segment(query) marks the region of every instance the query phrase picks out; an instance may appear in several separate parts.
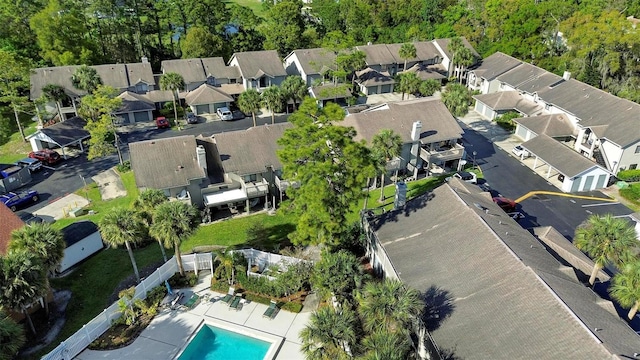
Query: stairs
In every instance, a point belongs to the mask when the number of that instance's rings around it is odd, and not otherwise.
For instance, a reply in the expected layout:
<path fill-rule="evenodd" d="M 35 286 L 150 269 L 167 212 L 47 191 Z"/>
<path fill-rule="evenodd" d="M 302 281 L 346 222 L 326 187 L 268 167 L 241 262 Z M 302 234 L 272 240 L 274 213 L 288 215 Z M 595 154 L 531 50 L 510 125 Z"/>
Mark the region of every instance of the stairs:
<path fill-rule="evenodd" d="M 608 170 L 611 170 L 608 165 L 607 161 L 605 159 L 604 155 L 599 149 L 595 149 L 593 153 L 594 158 L 596 161 L 596 163 Z"/>

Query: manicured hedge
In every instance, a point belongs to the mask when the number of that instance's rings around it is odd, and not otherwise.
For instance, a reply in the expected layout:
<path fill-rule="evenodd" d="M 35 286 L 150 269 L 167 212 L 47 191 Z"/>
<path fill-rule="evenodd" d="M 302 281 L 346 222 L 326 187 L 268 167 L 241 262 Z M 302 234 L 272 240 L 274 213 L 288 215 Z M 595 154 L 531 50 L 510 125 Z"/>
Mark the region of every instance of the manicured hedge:
<path fill-rule="evenodd" d="M 635 169 L 633 170 L 623 170 L 619 172 L 618 171 L 617 178 L 623 181 L 632 182 L 636 182 L 640 181 L 640 169 Z"/>
<path fill-rule="evenodd" d="M 297 302 L 289 302 L 282 305 L 281 309 L 291 312 L 296 313 L 300 313 L 301 309 L 302 311 L 303 306 L 301 303 Z"/>

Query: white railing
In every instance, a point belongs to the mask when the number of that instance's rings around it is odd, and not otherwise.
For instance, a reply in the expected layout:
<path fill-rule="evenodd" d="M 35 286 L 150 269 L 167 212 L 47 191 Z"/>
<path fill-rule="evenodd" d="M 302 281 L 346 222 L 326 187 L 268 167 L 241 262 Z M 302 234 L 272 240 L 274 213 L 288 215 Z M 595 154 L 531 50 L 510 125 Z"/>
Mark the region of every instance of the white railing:
<path fill-rule="evenodd" d="M 280 271 L 286 271 L 289 266 L 305 260 L 261 251 L 254 249 L 243 249 L 241 250 L 236 250 L 233 252 L 239 252 L 243 254 L 248 263 L 247 276 L 258 277 L 265 277 L 273 281 L 276 277 L 261 274 L 264 270 L 272 265 L 277 265 Z M 251 271 L 252 266 L 257 266 L 260 273 L 256 273 Z"/>
<path fill-rule="evenodd" d="M 121 316 L 117 302 L 115 302 L 86 324 L 79 330 L 64 341 L 59 344 L 56 348 L 42 358 L 45 360 L 69 360 L 75 357 L 86 348 L 89 344 L 95 340 L 111 327 L 112 322 Z M 145 299 L 147 292 L 159 285 L 172 276 L 178 271 L 177 261 L 173 257 L 137 285 L 134 297 L 136 299 Z M 196 271 L 206 269 L 212 269 L 212 256 L 210 252 L 207 254 L 194 254 L 181 256 L 185 271 Z"/>

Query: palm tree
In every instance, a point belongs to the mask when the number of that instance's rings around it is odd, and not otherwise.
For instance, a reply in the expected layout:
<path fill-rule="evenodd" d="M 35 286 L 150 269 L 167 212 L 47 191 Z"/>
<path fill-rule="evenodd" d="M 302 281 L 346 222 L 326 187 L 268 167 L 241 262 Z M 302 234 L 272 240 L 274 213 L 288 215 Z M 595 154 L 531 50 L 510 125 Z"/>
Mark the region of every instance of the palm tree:
<path fill-rule="evenodd" d="M 400 58 L 404 59 L 404 65 L 403 70 L 406 71 L 407 69 L 407 60 L 410 58 L 416 58 L 417 54 L 417 52 L 414 44 L 410 43 L 405 43 L 403 44 L 402 44 L 399 50 L 399 54 Z"/>
<path fill-rule="evenodd" d="M 133 210 L 124 208 L 113 208 L 103 218 L 99 223 L 99 227 L 103 240 L 110 246 L 114 248 L 124 244 L 126 246 L 134 271 L 137 282 L 140 282 L 140 277 L 136 262 L 131 247 L 131 243 L 135 243 L 139 241 L 144 234 L 143 223 Z"/>
<path fill-rule="evenodd" d="M 396 75 L 396 81 L 395 90 L 402 92 L 402 100 L 404 100 L 405 93 L 411 94 L 419 91 L 420 87 L 421 81 L 415 73 L 411 72 L 404 72 Z"/>
<path fill-rule="evenodd" d="M 0 305 L 4 306 L 8 308 L 22 311 L 27 319 L 31 331 L 36 334 L 35 328 L 26 307 L 38 299 L 46 295 L 47 290 L 46 285 L 46 270 L 37 255 L 26 251 L 7 252 L 7 254 L 0 263 L 0 281 L 3 285 L 0 291 Z"/>
<path fill-rule="evenodd" d="M 451 54 L 451 63 L 455 70 L 455 66 L 458 64 L 459 60 L 458 55 L 462 52 L 465 47 L 460 37 L 455 37 L 450 40 L 450 41 L 447 47 L 449 51 Z"/>
<path fill-rule="evenodd" d="M 590 285 L 594 285 L 597 274 L 606 264 L 611 263 L 619 266 L 629 258 L 631 247 L 635 245 L 636 241 L 636 237 L 635 230 L 623 219 L 614 217 L 610 213 L 602 217 L 595 215 L 591 215 L 587 220 L 585 225 L 576 229 L 574 240 L 575 246 L 589 255 L 593 260 L 595 264 L 589 281 Z"/>
<path fill-rule="evenodd" d="M 356 318 L 355 313 L 346 306 L 344 306 L 339 313 L 331 307 L 326 306 L 319 309 L 311 315 L 308 325 L 301 331 L 299 335 L 302 340 L 302 351 L 305 355 L 307 359 L 347 359 L 351 357 L 344 350 L 349 349 L 351 345 L 355 344 L 356 338 L 356 330 L 355 332 Z"/>
<path fill-rule="evenodd" d="M 384 183 L 387 163 L 395 157 L 400 156 L 403 142 L 401 136 L 389 129 L 383 129 L 373 137 L 372 142 L 373 153 L 379 155 L 379 162 L 382 166 L 381 173 L 381 190 L 380 201 L 384 201 Z"/>
<path fill-rule="evenodd" d="M 640 259 L 633 259 L 635 260 L 624 265 L 619 273 L 615 274 L 612 280 L 609 291 L 611 295 L 619 304 L 625 308 L 629 308 L 628 317 L 629 320 L 633 320 L 640 306 Z"/>
<path fill-rule="evenodd" d="M 90 67 L 86 65 L 82 65 L 76 69 L 72 75 L 71 80 L 72 83 L 75 88 L 86 91 L 90 94 L 94 92 L 97 89 L 98 85 L 102 85 L 103 83 L 95 68 Z"/>
<path fill-rule="evenodd" d="M 199 222 L 199 211 L 195 208 L 182 202 L 176 201 L 162 203 L 156 209 L 153 215 L 153 223 L 149 230 L 150 235 L 163 243 L 166 248 L 174 247 L 178 267 L 181 275 L 184 276 L 184 270 L 181 257 L 180 248 L 181 242 L 187 239 L 195 230 L 198 226 Z"/>
<path fill-rule="evenodd" d="M 344 249 L 334 253 L 324 252 L 320 260 L 314 264 L 314 268 L 310 279 L 312 286 L 321 298 L 325 299 L 333 295 L 337 297 L 340 302 L 343 299 L 350 299 L 354 290 L 359 288 L 362 284 L 364 280 L 364 273 L 360 262 L 356 256 Z"/>
<path fill-rule="evenodd" d="M 50 224 L 46 223 L 37 223 L 14 230 L 11 234 L 11 240 L 9 244 L 9 251 L 18 251 L 22 250 L 30 252 L 36 255 L 41 259 L 42 263 L 47 271 L 52 272 L 57 268 L 64 256 L 64 251 L 66 247 L 63 236 L 60 230 L 52 228 Z"/>
<path fill-rule="evenodd" d="M 60 230 L 54 229 L 47 223 L 41 223 L 39 224 L 33 224 L 14 230 L 11 234 L 11 240 L 9 244 L 9 251 L 25 251 L 36 255 L 44 267 L 46 272 L 52 273 L 59 265 L 64 256 L 64 252 L 66 245 Z M 45 276 L 45 285 L 48 291 L 50 287 L 48 276 Z M 48 302 L 44 301 L 46 313 L 49 314 L 49 309 Z"/>
<path fill-rule="evenodd" d="M 229 285 L 233 285 L 235 282 L 235 266 L 233 253 L 227 250 L 223 251 L 220 250 L 215 252 L 216 256 L 215 260 L 216 259 L 219 263 L 214 272 L 214 278 L 218 279 L 221 278 L 226 278 Z"/>
<path fill-rule="evenodd" d="M 421 82 L 419 87 L 419 91 L 422 96 L 431 96 L 437 91 L 441 89 L 441 83 L 437 80 L 433 79 L 429 79 Z"/>
<path fill-rule="evenodd" d="M 418 318 L 424 308 L 424 304 L 418 291 L 405 287 L 403 283 L 397 280 L 384 279 L 386 280 L 379 282 L 370 282 L 366 284 L 362 292 L 357 294 L 356 298 L 359 304 L 359 311 L 365 330 L 371 332 L 380 326 L 390 332 L 404 331 L 409 328 L 413 321 Z"/>
<path fill-rule="evenodd" d="M 153 213 L 158 206 L 168 201 L 168 199 L 162 190 L 148 188 L 141 192 L 133 203 L 132 207 L 146 227 L 148 233 L 149 228 L 153 223 Z M 160 246 L 164 262 L 168 261 L 167 260 L 165 249 L 161 241 L 158 242 Z"/>
<path fill-rule="evenodd" d="M 457 55 L 458 59 L 458 63 L 460 67 L 459 72 L 459 81 L 462 85 L 463 75 L 466 68 L 471 65 L 475 62 L 475 58 L 473 54 L 469 48 L 463 47 Z"/>
<path fill-rule="evenodd" d="M 173 104 L 175 120 L 177 126 L 180 129 L 177 112 L 177 106 L 176 101 L 178 101 L 178 91 L 184 89 L 185 85 L 183 77 L 179 74 L 174 72 L 169 72 L 164 74 L 160 78 L 159 83 L 161 90 L 167 90 L 172 91 L 173 97 Z"/>
<path fill-rule="evenodd" d="M 12 360 L 21 347 L 25 344 L 26 340 L 23 327 L 12 320 L 0 305 L 0 360 Z"/>
<path fill-rule="evenodd" d="M 253 120 L 253 126 L 256 127 L 256 113 L 260 110 L 261 106 L 261 99 L 260 94 L 257 90 L 253 89 L 248 89 L 239 95 L 238 101 L 238 105 L 241 111 L 245 113 L 251 113 Z"/>
<path fill-rule="evenodd" d="M 61 111 L 61 103 L 66 97 L 67 99 L 67 94 L 65 93 L 64 88 L 58 85 L 50 84 L 44 86 L 42 90 L 45 98 L 51 101 L 55 101 L 56 107 L 60 121 L 64 121 L 63 115 Z"/>
<path fill-rule="evenodd" d="M 403 360 L 409 358 L 409 352 L 411 348 L 410 338 L 407 329 L 397 332 L 390 332 L 383 328 L 378 328 L 362 340 L 362 347 L 365 354 L 357 359 L 362 360 Z"/>
<path fill-rule="evenodd" d="M 469 105 L 471 100 L 471 94 L 469 90 L 464 86 L 460 84 L 456 83 L 449 83 L 445 88 L 442 94 L 442 100 L 445 105 L 451 113 L 453 115 L 458 117 L 463 116 L 468 112 Z"/>
<path fill-rule="evenodd" d="M 263 91 L 261 95 L 263 105 L 271 112 L 272 124 L 276 123 L 275 122 L 275 112 L 281 111 L 282 103 L 282 95 L 280 90 L 277 86 L 273 85 Z"/>
<path fill-rule="evenodd" d="M 297 100 L 303 101 L 304 97 L 308 95 L 308 89 L 305 81 L 299 76 L 295 75 L 286 77 L 285 80 L 281 83 L 280 88 L 282 93 L 282 97 L 287 101 L 290 99 L 293 100 L 294 106 L 294 111 L 297 107 Z"/>

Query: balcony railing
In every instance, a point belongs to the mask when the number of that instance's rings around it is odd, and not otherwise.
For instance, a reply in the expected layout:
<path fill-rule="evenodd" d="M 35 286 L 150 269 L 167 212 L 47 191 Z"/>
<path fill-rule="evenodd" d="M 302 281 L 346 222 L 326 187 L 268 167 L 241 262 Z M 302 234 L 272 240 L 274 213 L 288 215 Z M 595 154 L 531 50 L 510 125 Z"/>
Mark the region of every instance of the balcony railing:
<path fill-rule="evenodd" d="M 276 187 L 282 191 L 286 191 L 289 187 L 293 187 L 295 188 L 299 187 L 299 183 L 297 182 L 291 182 L 287 180 L 283 180 L 281 179 L 277 176 L 275 176 L 275 183 Z"/>
<path fill-rule="evenodd" d="M 269 190 L 269 185 L 267 181 L 263 179 L 262 181 L 258 182 L 249 182 L 245 183 L 245 187 L 246 193 L 248 198 L 265 195 L 268 194 Z"/>
<path fill-rule="evenodd" d="M 421 148 L 420 155 L 425 161 L 433 162 L 440 161 L 448 161 L 457 159 L 461 159 L 464 153 L 464 147 L 456 143 L 453 147 L 446 149 L 435 149 L 430 151 L 424 148 Z"/>

